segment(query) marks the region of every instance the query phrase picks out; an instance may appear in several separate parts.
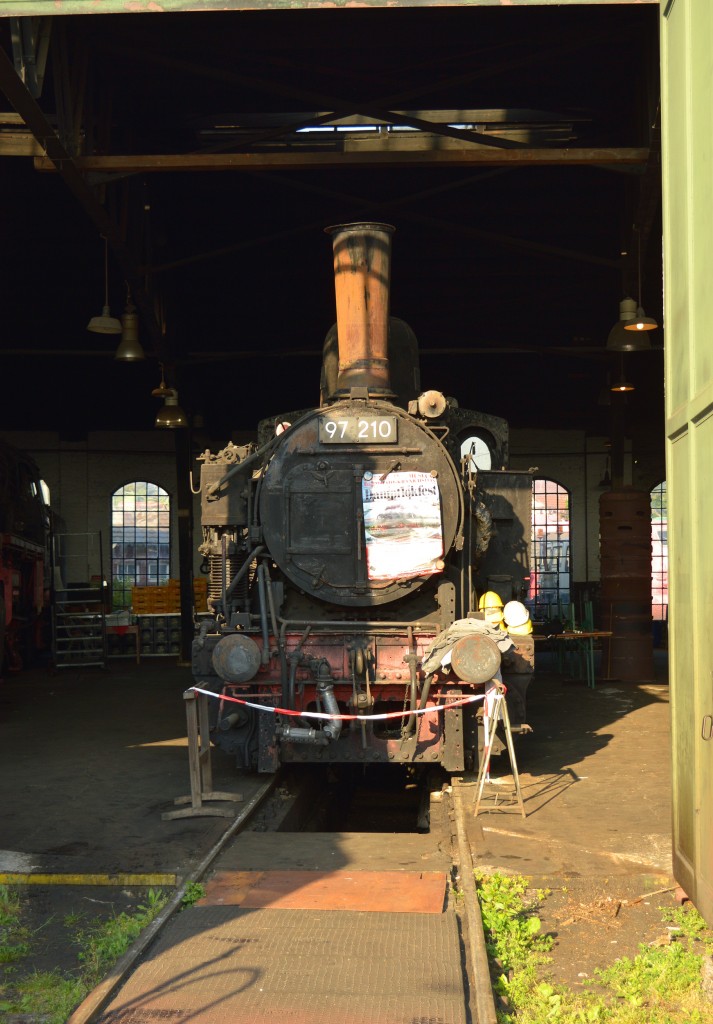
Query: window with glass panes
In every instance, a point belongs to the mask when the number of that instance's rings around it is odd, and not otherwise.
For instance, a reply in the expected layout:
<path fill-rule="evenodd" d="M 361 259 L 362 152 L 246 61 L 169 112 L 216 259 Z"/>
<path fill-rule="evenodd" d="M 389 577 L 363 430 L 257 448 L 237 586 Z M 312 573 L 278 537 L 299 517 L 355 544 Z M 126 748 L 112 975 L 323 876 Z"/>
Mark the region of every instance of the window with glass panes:
<path fill-rule="evenodd" d="M 652 616 L 654 620 L 663 620 L 667 619 L 668 599 L 668 557 L 667 534 L 667 499 L 666 482 L 664 481 L 651 490 L 651 528 L 652 550 Z"/>
<path fill-rule="evenodd" d="M 158 485 L 144 481 L 129 483 L 115 491 L 112 497 L 112 568 L 113 606 L 118 609 L 131 607 L 132 586 L 154 586 L 167 583 L 170 575 L 170 496 Z"/>
<path fill-rule="evenodd" d="M 551 479 L 537 478 L 532 481 L 532 534 L 530 590 L 528 602 L 533 619 L 552 619 L 566 617 L 569 611 L 570 595 L 570 495 L 568 489 Z"/>

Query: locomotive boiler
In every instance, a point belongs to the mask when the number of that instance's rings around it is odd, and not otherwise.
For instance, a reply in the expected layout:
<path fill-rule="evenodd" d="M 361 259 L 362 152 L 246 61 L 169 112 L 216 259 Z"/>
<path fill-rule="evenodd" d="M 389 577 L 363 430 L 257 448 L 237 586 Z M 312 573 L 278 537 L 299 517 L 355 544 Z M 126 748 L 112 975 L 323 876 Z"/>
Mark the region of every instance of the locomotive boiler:
<path fill-rule="evenodd" d="M 235 755 L 239 765 L 265 771 L 293 762 L 439 764 L 450 772 L 471 768 L 478 762 L 478 703 L 463 703 L 502 672 L 514 729 L 525 725 L 525 692 L 533 669 L 532 636 L 512 636 L 484 621 L 477 602 L 484 591 L 497 592 L 504 601 L 523 598 L 527 588 L 531 486 L 530 474 L 508 470 L 508 424 L 499 417 L 460 408 L 457 401 L 436 390 L 421 391 L 416 340 L 407 324 L 389 315 L 392 226 L 358 222 L 331 228 L 337 319 L 325 342 L 319 405 L 262 420 L 255 445 L 227 445 L 221 452 L 201 455 L 202 554 L 209 577 L 209 617 L 201 622 L 192 648 L 195 686 L 212 692 L 212 739 Z"/>

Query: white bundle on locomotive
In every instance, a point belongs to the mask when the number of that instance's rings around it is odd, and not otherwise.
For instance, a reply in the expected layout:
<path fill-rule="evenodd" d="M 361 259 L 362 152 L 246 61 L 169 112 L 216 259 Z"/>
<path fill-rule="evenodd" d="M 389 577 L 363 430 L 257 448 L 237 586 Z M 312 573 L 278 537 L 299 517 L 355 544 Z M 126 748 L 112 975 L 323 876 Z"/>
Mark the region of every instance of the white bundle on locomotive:
<path fill-rule="evenodd" d="M 238 764 L 268 772 L 287 762 L 438 764 L 453 772 L 476 766 L 478 747 L 477 700 L 493 677 L 505 674 L 511 722 L 516 730 L 525 722 L 525 693 L 533 668 L 532 636 L 512 635 L 485 620 L 477 605 L 484 592 L 495 593 L 501 603 L 525 597 L 528 568 L 531 481 L 528 473 L 508 471 L 508 428 L 504 419 L 463 409 L 436 390 L 421 392 L 416 338 L 406 323 L 388 315 L 392 226 L 357 222 L 327 229 L 333 241 L 337 322 L 325 341 L 320 407 L 262 420 L 256 445 L 202 455 L 201 478 L 203 539 L 200 549 L 209 573 L 211 618 L 202 622 L 192 650 L 195 685 L 221 696 L 212 702 L 215 742 L 235 753 Z"/>

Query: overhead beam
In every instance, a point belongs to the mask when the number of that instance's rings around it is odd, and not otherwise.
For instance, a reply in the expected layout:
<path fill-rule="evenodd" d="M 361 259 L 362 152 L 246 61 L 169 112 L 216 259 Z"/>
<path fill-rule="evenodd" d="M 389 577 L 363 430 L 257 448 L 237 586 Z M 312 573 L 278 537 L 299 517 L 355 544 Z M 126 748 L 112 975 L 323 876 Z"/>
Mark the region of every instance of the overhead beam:
<path fill-rule="evenodd" d="M 466 148 L 407 151 L 327 152 L 296 153 L 292 151 L 281 153 L 218 153 L 103 155 L 79 157 L 73 161 L 73 172 L 119 173 L 248 171 L 252 172 L 273 170 L 334 169 L 349 167 L 410 166 L 468 166 L 477 164 L 492 166 L 605 166 L 617 167 L 646 166 L 649 153 L 648 148 L 624 147 L 575 148 L 525 148 L 514 150 L 500 150 L 470 146 Z M 63 161 L 48 150 L 48 157 L 37 157 L 34 162 L 37 170 L 63 173 Z"/>
<path fill-rule="evenodd" d="M 54 15 L 149 14 L 222 11 L 261 10 L 284 10 L 328 8 L 367 8 L 422 7 L 420 0 L 315 0 L 0 0 L 0 16 Z M 496 7 L 501 6 L 591 6 L 592 0 L 430 0 L 430 6 Z M 660 0 L 595 0 L 599 5 L 658 4 Z"/>

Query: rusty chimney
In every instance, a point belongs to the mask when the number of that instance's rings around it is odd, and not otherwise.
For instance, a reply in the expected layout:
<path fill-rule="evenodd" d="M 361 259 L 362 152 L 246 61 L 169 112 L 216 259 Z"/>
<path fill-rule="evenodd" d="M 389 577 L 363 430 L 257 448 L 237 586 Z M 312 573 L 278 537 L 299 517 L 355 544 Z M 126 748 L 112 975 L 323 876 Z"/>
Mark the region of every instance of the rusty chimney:
<path fill-rule="evenodd" d="M 325 230 L 333 238 L 334 267 L 339 355 L 339 369 L 336 395 L 348 395 L 353 387 L 367 388 L 370 393 L 385 397 L 394 397 L 390 386 L 388 342 L 391 237 L 395 227 L 384 223 L 359 222 L 333 226 Z"/>

